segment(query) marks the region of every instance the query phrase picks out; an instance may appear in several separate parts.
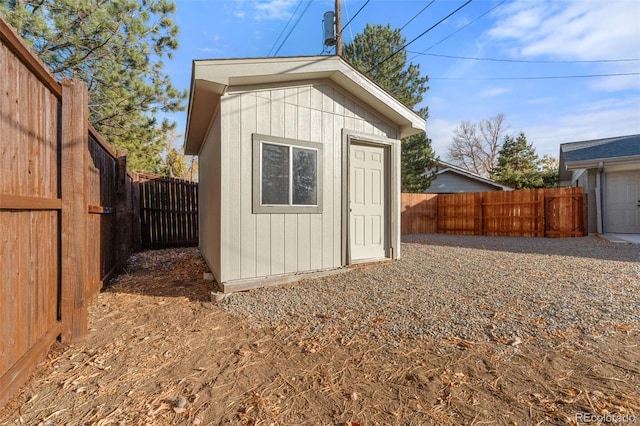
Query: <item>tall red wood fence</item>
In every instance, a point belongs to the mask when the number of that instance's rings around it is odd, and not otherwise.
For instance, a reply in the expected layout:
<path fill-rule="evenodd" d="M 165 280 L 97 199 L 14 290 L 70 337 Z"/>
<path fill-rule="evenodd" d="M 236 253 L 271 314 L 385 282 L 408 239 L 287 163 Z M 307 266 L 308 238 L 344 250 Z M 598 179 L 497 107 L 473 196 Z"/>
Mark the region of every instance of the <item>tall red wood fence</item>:
<path fill-rule="evenodd" d="M 542 189 L 452 194 L 402 194 L 402 206 L 401 229 L 403 234 L 426 233 L 443 233 L 473 235 L 525 236 L 538 237 L 574 237 L 587 235 L 586 198 L 581 188 L 553 188 Z"/>
<path fill-rule="evenodd" d="M 88 301 L 125 262 L 134 241 L 131 233 L 135 202 L 131 176 L 127 173 L 125 157 L 114 152 L 88 122 L 87 88 L 84 83 L 74 80 L 57 81 L 14 31 L 0 18 L 0 366 L 0 407 L 4 404 L 44 356 L 56 338 L 73 342 L 86 336 Z"/>

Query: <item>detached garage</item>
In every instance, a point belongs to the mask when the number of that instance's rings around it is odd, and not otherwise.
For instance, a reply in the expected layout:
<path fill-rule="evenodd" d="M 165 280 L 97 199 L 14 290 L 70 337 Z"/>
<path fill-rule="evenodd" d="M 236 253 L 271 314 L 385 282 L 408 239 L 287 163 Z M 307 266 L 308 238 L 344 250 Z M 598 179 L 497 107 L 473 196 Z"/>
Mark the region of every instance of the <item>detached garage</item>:
<path fill-rule="evenodd" d="M 291 280 L 313 272 L 333 270 L 354 263 L 400 258 L 400 139 L 424 131 L 425 121 L 338 56 L 211 60 L 194 60 L 184 153 L 199 156 L 199 197 L 200 249 L 222 290 L 228 292 Z"/>
<path fill-rule="evenodd" d="M 619 137 L 560 144 L 560 186 L 581 186 L 588 197 L 589 232 L 631 234 L 640 234 L 640 134 Z"/>

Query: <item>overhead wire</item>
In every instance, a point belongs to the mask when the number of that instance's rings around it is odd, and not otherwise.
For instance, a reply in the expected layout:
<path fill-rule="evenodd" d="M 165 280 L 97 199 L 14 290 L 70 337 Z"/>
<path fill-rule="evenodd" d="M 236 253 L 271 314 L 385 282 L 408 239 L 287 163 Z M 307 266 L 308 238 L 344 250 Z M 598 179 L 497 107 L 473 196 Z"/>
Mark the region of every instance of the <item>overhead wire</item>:
<path fill-rule="evenodd" d="M 347 1 L 345 0 L 344 2 L 344 6 L 347 18 L 348 20 L 349 18 L 349 13 L 347 3 Z M 349 29 L 350 39 L 353 40 L 353 34 L 351 26 L 349 24 Z M 351 22 L 350 19 L 349 22 Z"/>
<path fill-rule="evenodd" d="M 370 1 L 371 0 L 366 0 L 366 1 L 347 23 L 340 29 L 339 34 L 340 34 L 343 32 L 344 28 L 349 26 L 350 24 L 358 15 Z"/>
<path fill-rule="evenodd" d="M 605 77 L 626 76 L 640 75 L 640 72 L 633 72 L 631 73 L 620 73 L 598 74 L 578 75 L 556 76 L 540 76 L 518 77 L 496 77 L 478 78 L 434 77 L 429 78 L 435 80 L 474 81 L 508 80 L 534 80 L 557 79 L 566 79 L 589 78 Z"/>
<path fill-rule="evenodd" d="M 607 63 L 640 61 L 640 58 L 611 59 L 589 60 L 531 60 L 517 59 L 495 58 L 470 57 L 440 54 L 428 53 L 423 52 L 407 51 L 409 53 L 414 53 L 418 55 L 447 58 L 456 59 L 499 62 L 520 63 L 529 63 L 552 64 L 556 63 L 559 64 L 582 63 Z"/>
<path fill-rule="evenodd" d="M 270 56 L 272 51 L 273 51 L 277 44 L 280 39 L 289 25 L 291 21 L 295 15 L 302 4 L 304 0 L 300 0 L 294 11 L 290 17 L 287 23 L 283 28 L 281 32 L 274 43 L 274 44 L 266 56 Z"/>
<path fill-rule="evenodd" d="M 507 2 L 504 0 L 499 3 L 485 12 L 466 24 L 437 42 L 421 52 L 424 53 L 430 50 L 456 34 L 485 16 L 493 11 L 505 3 Z M 410 60 L 415 59 L 416 55 L 410 59 Z"/>
<path fill-rule="evenodd" d="M 432 30 L 446 20 L 452 16 L 471 3 L 474 0 L 467 0 L 466 2 L 453 11 L 430 27 L 426 30 L 388 56 L 384 59 L 369 69 L 366 73 L 369 73 L 373 70 L 377 68 L 392 58 L 407 47 L 420 38 Z"/>
<path fill-rule="evenodd" d="M 276 56 L 279 52 L 280 50 L 300 21 L 301 19 L 307 11 L 312 3 L 312 1 L 308 1 L 306 6 L 305 8 L 298 17 L 297 19 L 276 51 L 273 56 Z"/>
<path fill-rule="evenodd" d="M 435 0 L 431 0 L 428 4 L 415 15 L 406 23 L 400 28 L 400 32 L 401 31 L 414 20 L 430 6 L 435 2 Z"/>

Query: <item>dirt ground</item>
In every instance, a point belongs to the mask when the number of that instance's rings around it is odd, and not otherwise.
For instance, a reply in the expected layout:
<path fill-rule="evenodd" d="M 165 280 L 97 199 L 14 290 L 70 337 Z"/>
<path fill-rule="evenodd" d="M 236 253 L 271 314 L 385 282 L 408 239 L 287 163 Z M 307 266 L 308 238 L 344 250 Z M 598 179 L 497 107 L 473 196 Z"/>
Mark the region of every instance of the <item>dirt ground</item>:
<path fill-rule="evenodd" d="M 248 327 L 242 318 L 232 317 L 210 300 L 208 283 L 201 278 L 206 268 L 196 249 L 172 249 L 138 254 L 132 260 L 128 272 L 91 301 L 89 335 L 82 343 L 65 346 L 56 343 L 45 362 L 0 413 L 0 424 L 57 425 L 203 425 L 207 424 L 274 425 L 419 425 L 423 424 L 486 425 L 640 423 L 640 332 L 636 324 L 621 325 L 600 335 L 584 335 L 577 331 L 518 342 L 471 342 L 460 340 L 408 340 L 397 348 L 375 342 L 364 335 L 347 340 L 336 335 L 317 341 L 302 340 L 300 331 L 281 327 L 256 330 Z"/>

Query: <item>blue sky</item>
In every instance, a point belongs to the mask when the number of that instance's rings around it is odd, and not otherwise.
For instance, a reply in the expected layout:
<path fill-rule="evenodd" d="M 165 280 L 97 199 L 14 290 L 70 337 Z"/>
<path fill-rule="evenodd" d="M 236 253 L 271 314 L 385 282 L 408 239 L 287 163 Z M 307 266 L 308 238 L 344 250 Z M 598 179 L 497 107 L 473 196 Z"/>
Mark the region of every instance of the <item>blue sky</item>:
<path fill-rule="evenodd" d="M 463 120 L 479 121 L 503 113 L 511 133 L 523 131 L 539 155 L 548 154 L 558 157 L 559 143 L 640 133 L 640 61 L 610 62 L 584 62 L 640 58 L 640 0 L 527 1 L 475 0 L 407 47 L 412 62 L 419 64 L 421 72 L 429 76 L 429 89 L 421 106 L 428 106 L 430 114 L 426 130 L 438 155 L 445 160 L 453 129 Z M 205 59 L 272 56 L 279 46 L 278 56 L 317 55 L 322 53 L 322 19 L 324 12 L 334 9 L 334 0 L 175 0 L 178 10 L 175 18 L 180 28 L 179 47 L 173 60 L 165 62 L 165 68 L 177 88 L 189 89 L 192 59 Z M 402 27 L 431 1 L 403 1 L 371 0 L 343 31 L 344 42 L 348 42 L 368 23 Z M 463 0 L 436 0 L 401 31 L 409 42 L 463 4 Z M 342 0 L 344 25 L 365 4 L 367 0 Z M 588 78 L 531 79 L 531 77 L 555 77 L 626 73 L 637 75 Z M 168 116 L 178 122 L 178 130 L 184 133 L 186 113 Z M 462 59 L 462 58 L 500 59 L 500 61 Z M 297 21 L 286 42 L 280 45 Z"/>

